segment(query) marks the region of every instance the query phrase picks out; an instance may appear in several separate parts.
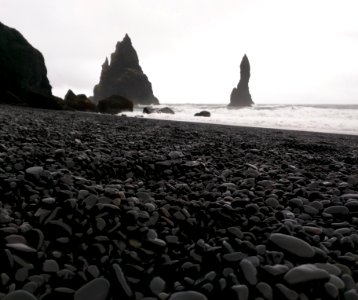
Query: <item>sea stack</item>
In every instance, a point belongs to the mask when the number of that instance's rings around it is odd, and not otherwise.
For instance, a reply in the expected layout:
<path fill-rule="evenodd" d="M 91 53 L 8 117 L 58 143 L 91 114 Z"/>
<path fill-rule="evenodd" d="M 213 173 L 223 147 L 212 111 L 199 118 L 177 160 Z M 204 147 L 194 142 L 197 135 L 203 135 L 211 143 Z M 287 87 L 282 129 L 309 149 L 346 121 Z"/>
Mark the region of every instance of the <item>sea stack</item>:
<path fill-rule="evenodd" d="M 245 53 L 241 62 L 240 67 L 240 80 L 236 88 L 233 88 L 230 98 L 230 102 L 229 106 L 232 107 L 241 107 L 250 106 L 255 103 L 253 102 L 249 91 L 249 87 L 248 85 L 250 77 L 250 64 L 248 58 Z"/>
<path fill-rule="evenodd" d="M 114 53 L 112 53 L 110 63 L 107 57 L 103 65 L 99 83 L 95 86 L 93 100 L 98 103 L 102 99 L 115 95 L 127 98 L 135 104 L 142 104 L 146 105 L 155 104 L 159 104 L 158 99 L 153 94 L 152 86 L 150 82 L 139 64 L 139 60 L 136 51 L 132 45 L 130 37 L 126 34 L 123 40 L 117 43 L 116 48 Z"/>

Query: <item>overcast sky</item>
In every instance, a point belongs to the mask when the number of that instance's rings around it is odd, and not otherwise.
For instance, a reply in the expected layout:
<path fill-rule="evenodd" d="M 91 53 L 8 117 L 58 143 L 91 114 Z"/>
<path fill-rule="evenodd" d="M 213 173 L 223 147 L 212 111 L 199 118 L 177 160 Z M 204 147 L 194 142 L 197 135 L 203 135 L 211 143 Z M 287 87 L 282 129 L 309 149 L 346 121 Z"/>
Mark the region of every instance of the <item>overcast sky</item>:
<path fill-rule="evenodd" d="M 152 83 L 154 93 L 162 103 L 228 103 L 231 90 L 238 82 L 240 75 L 239 67 L 242 57 L 246 52 L 251 64 L 250 92 L 256 104 L 277 103 L 347 103 L 358 104 L 358 0 L 154 0 L 0 0 L 0 21 L 20 31 L 31 44 L 43 53 L 54 94 L 63 97 L 69 88 L 78 93 L 92 94 L 94 85 L 98 83 L 102 64 L 105 58 L 114 51 L 116 43 L 128 33 L 137 52 L 143 69 Z"/>

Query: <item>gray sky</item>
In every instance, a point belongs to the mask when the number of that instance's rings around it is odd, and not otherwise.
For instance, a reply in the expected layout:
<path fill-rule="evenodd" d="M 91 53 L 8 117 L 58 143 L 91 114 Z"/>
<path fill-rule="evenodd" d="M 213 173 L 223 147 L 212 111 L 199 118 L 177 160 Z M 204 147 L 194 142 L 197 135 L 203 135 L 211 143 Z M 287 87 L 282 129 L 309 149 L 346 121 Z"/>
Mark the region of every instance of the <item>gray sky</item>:
<path fill-rule="evenodd" d="M 247 54 L 251 64 L 250 88 L 253 99 L 257 104 L 276 103 L 345 103 L 358 104 L 358 0 L 352 0 L 165 0 L 0 0 L 0 21 L 20 31 L 31 44 L 43 53 L 54 94 L 62 97 L 70 87 L 76 93 L 85 93 L 92 96 L 93 86 L 98 83 L 102 62 L 114 51 L 116 42 L 120 40 L 128 33 L 139 56 L 140 64 L 152 83 L 154 92 L 162 103 L 228 103 L 231 90 L 238 82 L 240 74 L 239 66 L 243 55 Z"/>

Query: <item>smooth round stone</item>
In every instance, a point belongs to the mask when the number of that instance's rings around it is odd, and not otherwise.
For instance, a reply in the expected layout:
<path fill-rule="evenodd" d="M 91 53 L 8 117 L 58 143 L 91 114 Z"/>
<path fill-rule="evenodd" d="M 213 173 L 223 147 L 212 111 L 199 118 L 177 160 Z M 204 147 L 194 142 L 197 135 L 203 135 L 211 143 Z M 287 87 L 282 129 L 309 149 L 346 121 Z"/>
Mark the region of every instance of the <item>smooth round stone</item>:
<path fill-rule="evenodd" d="M 311 264 L 305 264 L 293 268 L 286 273 L 284 277 L 285 281 L 292 285 L 305 283 L 317 281 L 327 281 L 331 278 L 328 272 L 322 269 L 320 269 L 315 266 Z"/>
<path fill-rule="evenodd" d="M 355 284 L 354 279 L 350 276 L 352 275 L 347 274 L 343 274 L 341 278 L 344 283 L 347 290 L 353 289 L 355 288 Z"/>
<path fill-rule="evenodd" d="M 13 235 L 9 235 L 5 237 L 6 242 L 9 244 L 14 244 L 18 243 L 25 244 L 27 243 L 26 239 L 22 236 L 21 235 L 11 234 Z"/>
<path fill-rule="evenodd" d="M 287 272 L 289 269 L 287 265 L 277 264 L 272 266 L 271 265 L 267 265 L 263 267 L 265 271 L 274 276 L 278 276 L 283 274 Z"/>
<path fill-rule="evenodd" d="M 346 285 L 343 281 L 343 280 L 338 277 L 339 276 L 333 275 L 331 273 L 329 282 L 334 285 L 337 289 L 343 289 L 347 286 Z"/>
<path fill-rule="evenodd" d="M 227 231 L 232 234 L 236 237 L 240 239 L 241 239 L 243 238 L 243 234 L 239 227 L 230 227 L 226 229 L 228 230 Z"/>
<path fill-rule="evenodd" d="M 88 266 L 87 270 L 89 274 L 95 278 L 99 276 L 100 274 L 100 272 L 97 266 L 95 265 L 92 265 Z"/>
<path fill-rule="evenodd" d="M 99 218 L 96 219 L 96 226 L 99 231 L 103 231 L 106 226 L 106 223 L 104 219 L 99 217 Z"/>
<path fill-rule="evenodd" d="M 34 294 L 34 293 L 38 287 L 38 284 L 32 281 L 31 281 L 27 283 L 22 287 L 22 289 L 27 291 L 32 294 Z"/>
<path fill-rule="evenodd" d="M 158 236 L 155 230 L 151 229 L 149 229 L 147 233 L 147 238 L 151 240 L 153 240 L 157 238 Z"/>
<path fill-rule="evenodd" d="M 279 201 L 277 199 L 273 198 L 267 198 L 269 199 L 265 200 L 265 204 L 273 208 L 275 208 L 279 206 Z"/>
<path fill-rule="evenodd" d="M 148 203 L 150 202 L 146 203 L 145 202 L 144 207 L 145 207 L 147 211 L 152 212 L 156 210 L 156 206 L 152 203 Z"/>
<path fill-rule="evenodd" d="M 26 268 L 21 268 L 17 270 L 15 274 L 15 279 L 20 282 L 21 282 L 25 281 L 28 277 L 28 269 Z"/>
<path fill-rule="evenodd" d="M 235 285 L 231 288 L 236 292 L 237 298 L 239 300 L 248 300 L 249 298 L 249 290 L 247 286 L 245 285 Z"/>
<path fill-rule="evenodd" d="M 127 298 L 132 298 L 133 294 L 133 292 L 129 285 L 123 272 L 121 268 L 118 264 L 114 264 L 113 267 L 117 281 L 124 293 L 126 294 Z"/>
<path fill-rule="evenodd" d="M 277 289 L 283 294 L 286 299 L 291 300 L 297 300 L 299 298 L 298 294 L 294 291 L 290 289 L 284 285 L 280 283 L 281 284 L 276 284 Z"/>
<path fill-rule="evenodd" d="M 154 277 L 150 283 L 150 290 L 151 290 L 153 294 L 157 295 L 164 291 L 166 284 L 166 283 L 163 279 L 159 277 Z"/>
<path fill-rule="evenodd" d="M 49 198 L 45 198 L 41 200 L 43 204 L 44 203 L 50 205 L 54 204 L 56 201 L 56 199 L 51 197 L 47 197 Z"/>
<path fill-rule="evenodd" d="M 24 290 L 18 290 L 10 293 L 3 298 L 1 299 L 4 300 L 37 300 L 37 298 L 28 292 Z"/>
<path fill-rule="evenodd" d="M 317 209 L 309 205 L 304 205 L 304 210 L 307 214 L 314 215 L 318 214 L 320 212 Z"/>
<path fill-rule="evenodd" d="M 54 153 L 55 153 L 56 156 L 64 156 L 65 154 L 65 150 L 63 149 L 56 149 Z"/>
<path fill-rule="evenodd" d="M 43 272 L 48 273 L 54 273 L 59 271 L 59 267 L 58 263 L 54 260 L 53 259 L 49 259 L 45 261 L 43 265 Z"/>
<path fill-rule="evenodd" d="M 353 193 L 355 194 L 351 193 L 347 193 L 349 194 L 345 194 L 341 196 L 341 198 L 346 199 L 358 199 L 358 193 Z"/>
<path fill-rule="evenodd" d="M 164 247 L 166 246 L 166 242 L 160 239 L 156 238 L 157 239 L 150 240 L 151 243 L 156 245 L 160 247 Z"/>
<path fill-rule="evenodd" d="M 96 278 L 86 284 L 76 291 L 74 295 L 74 300 L 106 300 L 109 292 L 110 285 L 108 281 L 109 280 L 107 280 L 103 278 Z"/>
<path fill-rule="evenodd" d="M 14 243 L 12 244 L 6 244 L 7 247 L 21 252 L 32 253 L 36 253 L 36 250 L 24 244 L 20 243 Z"/>
<path fill-rule="evenodd" d="M 337 206 L 331 206 L 326 208 L 323 212 L 328 214 L 335 215 L 345 215 L 349 214 L 349 209 L 347 207 L 339 205 L 335 205 Z"/>
<path fill-rule="evenodd" d="M 252 285 L 256 285 L 257 283 L 257 270 L 253 264 L 252 263 L 252 262 L 247 259 L 243 259 L 240 263 L 240 266 L 243 272 L 244 276 L 248 283 Z"/>
<path fill-rule="evenodd" d="M 326 293 L 332 297 L 334 299 L 338 298 L 339 292 L 336 286 L 329 282 L 327 283 L 325 283 L 324 288 L 325 286 Z"/>
<path fill-rule="evenodd" d="M 207 297 L 204 295 L 198 292 L 194 291 L 186 291 L 182 292 L 179 292 L 173 293 L 169 299 L 170 300 L 207 300 Z"/>
<path fill-rule="evenodd" d="M 344 293 L 344 299 L 347 300 L 358 300 L 358 295 L 356 290 L 352 289 Z"/>
<path fill-rule="evenodd" d="M 223 259 L 226 261 L 231 262 L 235 262 L 240 261 L 244 258 L 247 257 L 247 254 L 240 252 L 235 252 L 231 253 L 228 253 L 223 255 Z"/>
<path fill-rule="evenodd" d="M 327 271 L 329 273 L 333 275 L 339 276 L 341 273 L 341 271 L 336 265 L 328 263 L 315 263 L 315 266 L 321 269 L 323 269 Z"/>
<path fill-rule="evenodd" d="M 151 197 L 148 193 L 144 192 L 138 192 L 137 195 L 136 195 L 139 200 L 144 201 L 148 201 L 152 198 Z"/>
<path fill-rule="evenodd" d="M 284 250 L 296 256 L 303 258 L 311 258 L 314 256 L 315 252 L 313 248 L 306 242 L 302 240 L 295 237 L 279 233 L 274 233 L 270 236 L 269 240 L 283 250 Z"/>
<path fill-rule="evenodd" d="M 172 159 L 176 159 L 184 157 L 184 154 L 180 151 L 172 151 L 168 153 L 168 156 Z"/>
<path fill-rule="evenodd" d="M 43 167 L 38 166 L 34 166 L 34 167 L 27 168 L 25 171 L 26 174 L 33 177 L 37 179 L 39 179 L 41 174 L 43 171 Z"/>
<path fill-rule="evenodd" d="M 301 207 L 303 206 L 303 202 L 302 199 L 296 198 L 291 199 L 289 200 L 289 204 L 292 206 Z"/>
<path fill-rule="evenodd" d="M 256 287 L 257 289 L 261 294 L 264 298 L 264 299 L 271 300 L 273 299 L 273 293 L 272 289 L 270 285 L 264 282 L 259 282 Z"/>

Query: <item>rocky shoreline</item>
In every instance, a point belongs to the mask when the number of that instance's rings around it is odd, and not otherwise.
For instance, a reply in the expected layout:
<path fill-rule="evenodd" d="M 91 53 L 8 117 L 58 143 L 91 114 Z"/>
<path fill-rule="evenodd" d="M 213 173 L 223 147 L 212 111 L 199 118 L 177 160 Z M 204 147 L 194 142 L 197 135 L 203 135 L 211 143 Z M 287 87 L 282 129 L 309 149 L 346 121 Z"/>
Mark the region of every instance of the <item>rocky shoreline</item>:
<path fill-rule="evenodd" d="M 76 112 L 38 110 L 0 105 L 0 299 L 87 299 L 169 299 L 173 300 L 234 299 L 358 299 L 358 136 L 338 135 L 163 121 Z"/>

